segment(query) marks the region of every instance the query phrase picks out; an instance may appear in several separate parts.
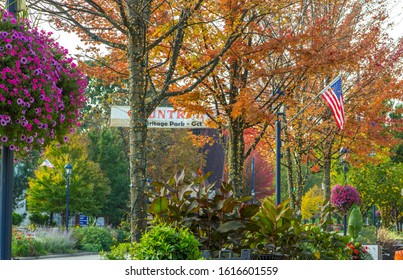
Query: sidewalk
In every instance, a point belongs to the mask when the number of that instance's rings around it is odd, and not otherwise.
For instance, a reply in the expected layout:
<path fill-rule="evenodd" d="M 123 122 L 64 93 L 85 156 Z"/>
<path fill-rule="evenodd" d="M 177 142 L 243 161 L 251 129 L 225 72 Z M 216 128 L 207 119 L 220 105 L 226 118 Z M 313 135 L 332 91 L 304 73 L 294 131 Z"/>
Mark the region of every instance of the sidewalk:
<path fill-rule="evenodd" d="M 75 260 L 73 259 L 82 260 L 101 260 L 99 254 L 94 252 L 77 252 L 79 253 L 65 254 L 51 254 L 42 256 L 32 257 L 18 257 L 12 260 L 48 260 L 52 259 L 61 260 Z"/>

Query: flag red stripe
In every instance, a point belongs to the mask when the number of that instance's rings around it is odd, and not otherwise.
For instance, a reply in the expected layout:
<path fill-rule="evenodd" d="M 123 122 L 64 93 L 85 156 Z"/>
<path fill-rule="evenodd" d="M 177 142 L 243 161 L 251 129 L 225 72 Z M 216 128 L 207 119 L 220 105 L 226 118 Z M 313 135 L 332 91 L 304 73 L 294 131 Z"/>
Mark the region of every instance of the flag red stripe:
<path fill-rule="evenodd" d="M 324 99 L 329 106 L 334 116 L 334 118 L 336 122 L 340 129 L 342 129 L 344 125 L 344 114 L 343 97 L 342 95 L 341 100 L 339 100 L 331 88 L 329 88 L 326 92 L 322 94 L 323 99 Z"/>

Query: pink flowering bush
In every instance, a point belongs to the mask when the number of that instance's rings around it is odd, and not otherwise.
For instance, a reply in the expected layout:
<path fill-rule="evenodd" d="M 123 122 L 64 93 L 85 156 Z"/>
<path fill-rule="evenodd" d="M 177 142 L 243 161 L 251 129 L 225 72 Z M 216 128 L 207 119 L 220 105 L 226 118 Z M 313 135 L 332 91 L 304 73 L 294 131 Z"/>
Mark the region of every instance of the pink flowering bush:
<path fill-rule="evenodd" d="M 51 33 L 34 29 L 27 20 L 16 20 L 11 13 L 0 9 L 0 73 L 1 77 L 0 84 L 0 144 L 5 144 L 12 150 L 18 151 L 22 150 L 27 151 L 41 146 L 54 139 L 60 142 L 68 140 L 68 134 L 74 132 L 76 127 L 80 125 L 79 120 L 81 116 L 80 112 L 86 101 L 84 94 L 87 84 L 87 79 L 76 67 L 72 58 L 67 56 L 68 52 L 50 37 Z"/>
<path fill-rule="evenodd" d="M 335 185 L 331 190 L 330 200 L 331 204 L 344 214 L 347 214 L 353 204 L 360 205 L 362 201 L 359 193 L 355 187 L 349 185 L 343 186 L 339 185 Z"/>

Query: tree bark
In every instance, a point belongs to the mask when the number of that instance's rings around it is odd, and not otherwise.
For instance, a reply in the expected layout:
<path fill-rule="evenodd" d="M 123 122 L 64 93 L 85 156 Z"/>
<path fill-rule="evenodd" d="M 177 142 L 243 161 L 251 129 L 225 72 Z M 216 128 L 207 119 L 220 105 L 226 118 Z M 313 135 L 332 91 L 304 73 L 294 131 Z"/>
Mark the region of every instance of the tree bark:
<path fill-rule="evenodd" d="M 330 190 L 331 192 L 330 186 L 331 180 L 330 176 L 331 168 L 331 163 L 332 151 L 333 141 L 332 141 L 325 143 L 325 144 L 323 148 L 323 174 L 322 187 L 324 191 L 324 199 L 329 201 L 330 197 Z"/>
<path fill-rule="evenodd" d="M 249 195 L 245 193 L 244 186 L 243 170 L 244 168 L 244 153 L 245 145 L 243 135 L 243 130 L 241 127 L 241 121 L 235 120 L 230 124 L 229 131 L 228 156 L 229 180 L 234 188 L 235 194 L 236 197 L 240 197 Z"/>
<path fill-rule="evenodd" d="M 287 185 L 288 193 L 290 200 L 290 208 L 294 209 L 295 207 L 295 196 L 294 189 L 293 170 L 293 166 L 292 162 L 291 151 L 290 147 L 287 147 L 285 150 L 286 169 L 287 171 Z"/>
<path fill-rule="evenodd" d="M 304 193 L 305 177 L 303 174 L 302 162 L 301 161 L 303 155 L 302 154 L 297 152 L 296 159 L 296 167 L 297 171 L 296 188 L 295 202 L 294 211 L 300 215 L 301 214 L 301 210 L 302 198 Z"/>
<path fill-rule="evenodd" d="M 147 136 L 147 120 L 148 118 L 145 101 L 146 89 L 146 59 L 145 40 L 148 28 L 147 23 L 150 16 L 150 3 L 144 4 L 140 1 L 127 1 L 127 10 L 128 20 L 131 24 L 128 34 L 127 56 L 129 65 L 129 70 L 130 114 L 129 147 L 130 179 L 130 221 L 132 234 L 131 237 L 132 241 L 139 241 L 143 232 L 146 228 L 147 224 L 146 199 L 146 179 L 146 151 L 145 147 Z M 134 11 L 144 11 L 139 15 Z M 144 5 L 145 9 L 139 9 Z"/>

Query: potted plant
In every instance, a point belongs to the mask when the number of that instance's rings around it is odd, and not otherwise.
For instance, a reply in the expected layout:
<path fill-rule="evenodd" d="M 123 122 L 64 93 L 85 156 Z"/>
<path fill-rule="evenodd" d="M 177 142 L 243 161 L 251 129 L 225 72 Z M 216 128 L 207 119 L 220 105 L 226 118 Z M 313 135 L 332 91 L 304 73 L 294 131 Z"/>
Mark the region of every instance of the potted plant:
<path fill-rule="evenodd" d="M 330 201 L 333 206 L 340 212 L 343 214 L 344 218 L 343 225 L 344 223 L 344 235 L 348 234 L 347 233 L 347 216 L 350 210 L 353 205 L 360 205 L 362 201 L 359 193 L 355 187 L 348 185 L 343 186 L 336 184 L 331 190 Z"/>

